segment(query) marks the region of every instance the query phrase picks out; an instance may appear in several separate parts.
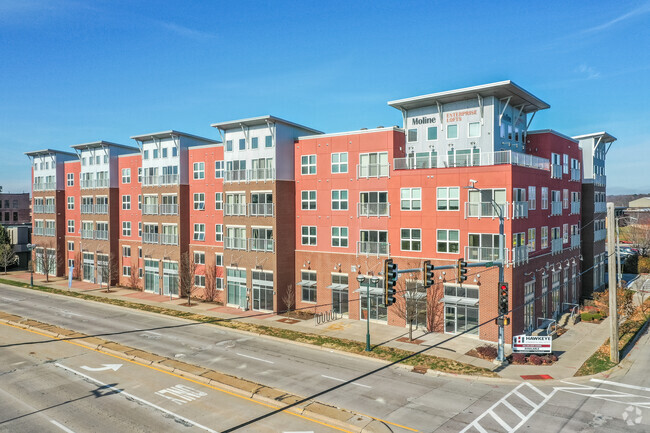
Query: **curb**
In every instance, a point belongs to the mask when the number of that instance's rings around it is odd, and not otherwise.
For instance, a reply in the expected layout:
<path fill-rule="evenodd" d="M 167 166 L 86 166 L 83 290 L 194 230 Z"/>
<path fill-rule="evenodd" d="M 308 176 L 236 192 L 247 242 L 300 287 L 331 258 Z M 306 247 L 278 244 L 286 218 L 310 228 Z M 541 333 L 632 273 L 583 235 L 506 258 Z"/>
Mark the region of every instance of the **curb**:
<path fill-rule="evenodd" d="M 75 339 L 75 344 L 97 351 L 123 358 L 136 363 L 154 367 L 199 382 L 272 406 L 334 425 L 356 433 L 386 431 L 381 429 L 384 424 L 371 417 L 309 399 L 234 376 L 146 352 L 96 337 L 91 336 L 11 314 L 0 312 L 0 322 L 23 329 L 37 331 L 56 340 Z"/>

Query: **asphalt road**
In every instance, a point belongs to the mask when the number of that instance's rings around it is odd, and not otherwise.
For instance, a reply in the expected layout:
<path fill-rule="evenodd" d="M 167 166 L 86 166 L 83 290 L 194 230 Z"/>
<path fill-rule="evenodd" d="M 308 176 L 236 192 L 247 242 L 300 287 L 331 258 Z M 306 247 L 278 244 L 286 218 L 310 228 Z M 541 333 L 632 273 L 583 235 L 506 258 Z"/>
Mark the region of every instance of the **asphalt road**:
<path fill-rule="evenodd" d="M 317 400 L 385 420 L 395 432 L 418 431 L 500 431 L 520 430 L 547 432 L 559 431 L 630 432 L 650 430 L 650 412 L 646 406 L 632 406 L 633 418 L 641 421 L 628 425 L 630 417 L 624 415 L 629 408 L 624 399 L 637 399 L 650 394 L 648 390 L 624 388 L 619 385 L 573 380 L 568 383 L 553 382 L 517 383 L 490 380 L 424 376 L 394 367 L 379 370 L 384 364 L 374 361 L 319 349 L 277 341 L 203 324 L 102 304 L 0 285 L 0 310 L 112 340 L 132 347 L 214 369 L 308 397 L 316 395 Z M 630 396 L 606 400 L 592 395 L 600 393 L 601 389 L 623 391 Z M 4 356 L 6 345 L 0 342 L 0 360 L 5 366 Z M 623 377 L 620 382 L 638 385 L 638 381 Z M 637 407 L 643 414 L 636 416 Z M 644 348 L 650 344 L 644 339 Z"/>

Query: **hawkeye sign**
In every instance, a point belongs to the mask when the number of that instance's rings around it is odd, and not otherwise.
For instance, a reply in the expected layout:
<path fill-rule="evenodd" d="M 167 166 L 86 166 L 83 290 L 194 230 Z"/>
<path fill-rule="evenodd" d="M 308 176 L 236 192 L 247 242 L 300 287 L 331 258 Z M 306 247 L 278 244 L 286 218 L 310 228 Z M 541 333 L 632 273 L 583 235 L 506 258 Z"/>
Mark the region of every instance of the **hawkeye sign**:
<path fill-rule="evenodd" d="M 512 349 L 514 353 L 552 353 L 552 336 L 535 336 L 519 335 L 513 337 L 513 342 Z"/>

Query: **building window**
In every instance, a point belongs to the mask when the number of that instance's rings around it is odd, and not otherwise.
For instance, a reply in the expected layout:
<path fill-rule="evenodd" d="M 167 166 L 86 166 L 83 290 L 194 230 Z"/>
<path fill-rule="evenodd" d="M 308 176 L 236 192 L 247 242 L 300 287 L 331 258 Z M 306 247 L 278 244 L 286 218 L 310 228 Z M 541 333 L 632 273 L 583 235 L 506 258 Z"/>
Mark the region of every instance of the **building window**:
<path fill-rule="evenodd" d="M 198 241 L 204 241 L 205 239 L 205 224 L 201 223 L 195 223 L 194 226 L 193 240 Z"/>
<path fill-rule="evenodd" d="M 158 149 L 154 148 L 153 151 L 153 159 L 158 159 L 159 157 Z"/>
<path fill-rule="evenodd" d="M 541 228 L 541 249 L 545 249 L 548 248 L 548 227 L 546 226 Z"/>
<path fill-rule="evenodd" d="M 68 173 L 67 176 L 67 186 L 74 186 L 74 173 Z"/>
<path fill-rule="evenodd" d="M 193 209 L 196 210 L 205 210 L 205 194 L 203 193 L 194 193 L 193 196 L 193 204 L 194 202 Z"/>
<path fill-rule="evenodd" d="M 525 283 L 524 288 L 524 331 L 532 331 L 534 327 L 534 322 L 535 314 L 534 316 L 535 292 L 535 280 Z"/>
<path fill-rule="evenodd" d="M 332 227 L 332 247 L 341 247 L 345 248 L 348 247 L 348 227 Z"/>
<path fill-rule="evenodd" d="M 149 152 L 148 150 L 144 150 L 143 153 L 143 158 L 144 160 L 148 160 L 149 158 Z M 91 160 L 92 162 L 92 157 Z"/>
<path fill-rule="evenodd" d="M 459 253 L 459 230 L 454 230 L 438 229 L 437 232 L 437 252 L 444 253 Z"/>
<path fill-rule="evenodd" d="M 438 136 L 437 131 L 437 126 L 427 127 L 427 140 L 431 141 L 436 140 L 437 140 Z"/>
<path fill-rule="evenodd" d="M 314 271 L 301 271 L 302 301 L 304 302 L 317 303 L 317 273 Z"/>
<path fill-rule="evenodd" d="M 529 186 L 528 189 L 528 204 L 529 210 L 535 210 L 536 208 L 536 186 Z"/>
<path fill-rule="evenodd" d="M 258 149 L 258 137 L 253 137 L 251 140 L 251 149 Z"/>
<path fill-rule="evenodd" d="M 142 238 L 142 222 L 138 222 L 138 237 Z"/>
<path fill-rule="evenodd" d="M 129 184 L 131 181 L 131 169 L 129 168 L 126 168 L 122 169 L 122 183 L 125 184 Z"/>
<path fill-rule="evenodd" d="M 542 187 L 541 190 L 541 209 L 548 209 L 548 188 L 546 187 Z"/>
<path fill-rule="evenodd" d="M 215 266 L 222 267 L 223 265 L 223 254 L 217 253 L 215 255 Z"/>
<path fill-rule="evenodd" d="M 310 174 L 316 174 L 316 155 L 303 155 L 301 158 L 301 174 L 305 175 Z"/>
<path fill-rule="evenodd" d="M 122 249 L 122 256 L 127 258 L 131 256 L 131 247 L 129 246 L 123 246 Z"/>
<path fill-rule="evenodd" d="M 123 276 L 130 277 L 131 275 L 131 267 L 129 266 L 123 266 Z"/>
<path fill-rule="evenodd" d="M 536 228 L 529 228 L 528 231 L 528 250 L 532 252 L 533 251 L 535 251 L 536 247 Z"/>
<path fill-rule="evenodd" d="M 562 234 L 563 243 L 568 243 L 569 241 L 569 225 L 567 224 L 563 224 L 563 236 Z"/>
<path fill-rule="evenodd" d="M 131 208 L 131 196 L 129 195 L 123 195 L 122 198 L 122 209 L 125 210 L 130 210 Z"/>
<path fill-rule="evenodd" d="M 273 146 L 272 136 L 268 135 L 269 136 L 265 136 L 265 147 L 268 148 L 274 147 Z"/>
<path fill-rule="evenodd" d="M 401 229 L 401 251 L 421 251 L 421 229 Z"/>
<path fill-rule="evenodd" d="M 204 265 L 205 263 L 205 253 L 203 252 L 194 252 L 193 256 L 194 258 L 194 264 L 200 265 Z"/>
<path fill-rule="evenodd" d="M 73 220 L 68 220 L 67 223 L 67 229 L 68 233 L 74 233 L 75 231 L 75 221 Z"/>
<path fill-rule="evenodd" d="M 342 173 L 348 173 L 348 152 L 342 152 L 340 153 L 332 153 L 331 158 L 331 174 Z"/>
<path fill-rule="evenodd" d="M 359 154 L 359 163 L 357 177 L 359 178 L 382 177 L 388 177 L 389 173 L 388 152 L 376 152 L 374 153 Z"/>
<path fill-rule="evenodd" d="M 246 140 L 244 139 L 239 139 L 239 150 L 245 150 L 246 148 Z"/>
<path fill-rule="evenodd" d="M 70 251 L 74 251 L 74 242 L 72 241 L 68 241 L 67 244 L 67 250 Z"/>
<path fill-rule="evenodd" d="M 142 183 L 142 176 L 143 170 L 140 166 L 140 168 L 138 168 L 138 183 Z"/>
<path fill-rule="evenodd" d="M 227 140 L 226 143 L 226 151 L 230 152 L 231 151 L 233 150 L 233 144 L 232 140 Z"/>
<path fill-rule="evenodd" d="M 316 233 L 316 226 L 302 226 L 301 229 L 302 234 L 301 239 L 301 245 L 316 245 L 317 238 Z"/>
<path fill-rule="evenodd" d="M 215 241 L 218 242 L 223 242 L 223 225 L 221 224 L 216 224 L 215 227 Z"/>
<path fill-rule="evenodd" d="M 459 210 L 459 195 L 460 187 L 437 187 L 437 210 L 447 210 L 454 211 Z"/>
<path fill-rule="evenodd" d="M 74 196 L 72 196 L 67 198 L 67 209 L 72 210 L 74 210 Z"/>
<path fill-rule="evenodd" d="M 311 191 L 301 191 L 301 210 L 316 210 L 316 191 L 315 190 Z"/>
<path fill-rule="evenodd" d="M 215 210 L 223 210 L 223 193 L 219 192 L 215 193 Z"/>
<path fill-rule="evenodd" d="M 408 139 L 408 142 L 417 142 L 417 129 L 408 129 L 407 135 Z"/>
<path fill-rule="evenodd" d="M 331 190 L 331 210 L 348 210 L 348 190 Z"/>
<path fill-rule="evenodd" d="M 197 162 L 193 163 L 193 179 L 197 180 L 204 179 L 205 177 L 205 166 L 204 162 Z"/>
<path fill-rule="evenodd" d="M 144 269 L 140 268 L 138 270 L 138 276 L 141 280 L 143 277 L 143 270 Z"/>
<path fill-rule="evenodd" d="M 122 235 L 126 237 L 130 237 L 131 235 L 131 222 L 127 221 L 124 221 L 122 224 Z"/>
<path fill-rule="evenodd" d="M 215 178 L 219 179 L 224 177 L 224 161 L 215 161 Z"/>
<path fill-rule="evenodd" d="M 167 149 L 166 147 L 162 149 L 162 156 L 163 158 L 167 158 L 168 156 L 168 147 Z"/>
<path fill-rule="evenodd" d="M 568 209 L 569 207 L 569 190 L 567 189 L 563 189 L 563 207 L 564 209 Z"/>
<path fill-rule="evenodd" d="M 400 192 L 400 196 L 401 210 L 410 211 L 417 211 L 421 210 L 421 188 L 402 188 Z"/>
<path fill-rule="evenodd" d="M 456 124 L 448 124 L 447 127 L 447 139 L 457 139 L 458 137 L 458 125 Z"/>
<path fill-rule="evenodd" d="M 478 122 L 473 122 L 468 124 L 468 137 L 472 138 L 479 137 L 480 137 L 480 123 Z"/>
<path fill-rule="evenodd" d="M 195 286 L 202 288 L 205 287 L 205 275 L 195 275 Z"/>
<path fill-rule="evenodd" d="M 563 172 L 564 174 L 568 174 L 569 172 L 569 155 L 565 154 L 563 154 Z"/>

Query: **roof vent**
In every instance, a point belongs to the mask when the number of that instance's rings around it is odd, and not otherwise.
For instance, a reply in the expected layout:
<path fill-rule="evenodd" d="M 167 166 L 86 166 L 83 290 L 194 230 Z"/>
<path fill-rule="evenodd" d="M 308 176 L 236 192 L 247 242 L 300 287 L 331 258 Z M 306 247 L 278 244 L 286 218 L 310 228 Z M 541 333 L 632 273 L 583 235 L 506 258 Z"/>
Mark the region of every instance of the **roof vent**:
<path fill-rule="evenodd" d="M 369 129 L 367 128 L 363 127 L 365 128 L 360 128 L 360 130 L 365 130 Z"/>
<path fill-rule="evenodd" d="M 381 129 L 385 127 L 381 125 L 376 127 L 378 128 L 376 129 Z"/>

